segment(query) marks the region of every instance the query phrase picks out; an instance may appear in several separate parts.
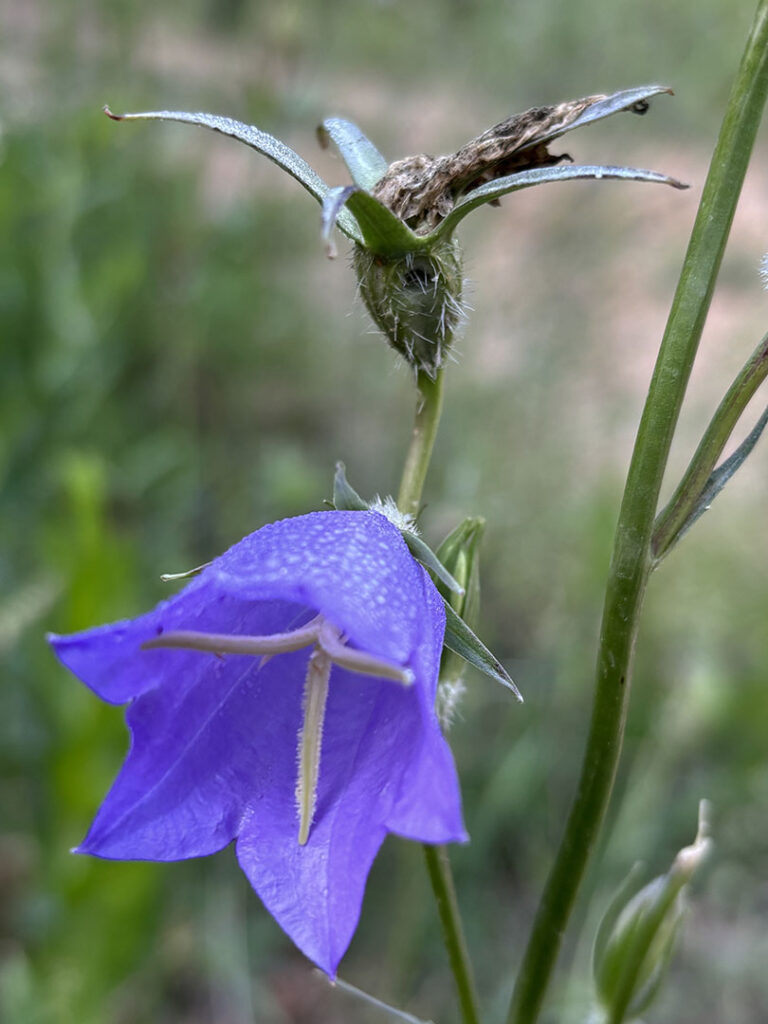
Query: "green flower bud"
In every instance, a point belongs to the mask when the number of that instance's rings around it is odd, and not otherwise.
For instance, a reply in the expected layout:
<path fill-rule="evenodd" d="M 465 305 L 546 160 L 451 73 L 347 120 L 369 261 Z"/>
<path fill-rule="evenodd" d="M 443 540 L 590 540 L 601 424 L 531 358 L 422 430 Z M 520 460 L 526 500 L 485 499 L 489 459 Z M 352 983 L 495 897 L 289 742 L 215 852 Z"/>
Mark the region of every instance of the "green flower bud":
<path fill-rule="evenodd" d="M 479 576 L 479 549 L 485 527 L 485 520 L 480 517 L 471 517 L 466 519 L 446 537 L 436 552 L 438 558 L 463 589 L 463 595 L 450 591 L 442 582 L 436 584 L 445 599 L 470 628 L 474 630 L 479 616 L 480 591 Z M 466 659 L 444 647 L 441 661 L 437 694 L 437 713 L 444 728 L 449 728 L 464 692 L 464 676 L 467 664 Z"/>
<path fill-rule="evenodd" d="M 634 889 L 638 871 L 637 864 L 611 902 L 599 926 L 593 953 L 593 973 L 597 996 L 606 1020 L 614 1024 L 635 1020 L 651 1003 L 659 991 L 669 965 L 685 910 L 683 897 L 686 886 L 711 847 L 711 841 L 707 834 L 706 801 L 700 803 L 698 834 L 694 843 L 679 852 L 668 873 L 654 879 L 629 898 L 629 893 Z"/>
<path fill-rule="evenodd" d="M 377 254 L 359 245 L 355 246 L 353 264 L 359 282 L 361 295 L 374 321 L 394 349 L 416 370 L 424 372 L 433 379 L 444 362 L 455 335 L 466 319 L 462 300 L 462 258 L 460 246 L 454 238 L 442 239 L 429 249 L 419 249 L 389 258 Z"/>

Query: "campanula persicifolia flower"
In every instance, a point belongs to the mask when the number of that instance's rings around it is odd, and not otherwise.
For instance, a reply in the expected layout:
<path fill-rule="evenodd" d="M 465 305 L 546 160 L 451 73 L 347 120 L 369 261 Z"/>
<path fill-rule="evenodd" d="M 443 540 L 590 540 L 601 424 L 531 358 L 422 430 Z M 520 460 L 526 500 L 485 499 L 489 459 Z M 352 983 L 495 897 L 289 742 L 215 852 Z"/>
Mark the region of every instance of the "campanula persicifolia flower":
<path fill-rule="evenodd" d="M 240 865 L 271 914 L 305 954 L 333 976 L 357 925 L 367 873 L 388 832 L 430 844 L 466 840 L 454 763 L 433 709 L 445 622 L 443 602 L 426 573 L 412 557 L 397 528 L 377 512 L 318 512 L 263 527 L 216 559 L 175 596 L 141 617 L 50 640 L 59 659 L 104 701 L 124 705 L 132 742 L 125 763 L 78 851 L 109 859 L 170 861 L 215 853 L 234 840 Z"/>

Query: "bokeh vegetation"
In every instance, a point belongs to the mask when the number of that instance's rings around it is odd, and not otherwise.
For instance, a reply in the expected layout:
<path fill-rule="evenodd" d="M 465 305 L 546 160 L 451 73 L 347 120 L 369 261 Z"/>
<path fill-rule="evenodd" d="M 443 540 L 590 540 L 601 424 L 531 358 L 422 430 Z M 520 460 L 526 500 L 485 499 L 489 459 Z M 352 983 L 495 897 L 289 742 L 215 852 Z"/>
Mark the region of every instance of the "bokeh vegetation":
<path fill-rule="evenodd" d="M 361 494 L 393 490 L 408 434 L 413 392 L 407 374 L 369 329 L 344 260 L 325 261 L 313 201 L 271 165 L 237 144 L 183 126 L 110 124 L 99 107 L 209 109 L 251 121 L 287 139 L 334 184 L 345 180 L 341 163 L 315 147 L 313 126 L 330 113 L 359 121 L 389 157 L 454 148 L 515 109 L 655 80 L 676 88 L 643 120 L 620 116 L 566 142 L 575 158 L 649 166 L 692 181 L 689 194 L 623 183 L 547 185 L 474 215 L 464 232 L 475 311 L 449 379 L 446 413 L 422 516 L 426 538 L 435 543 L 465 514 L 485 515 L 482 635 L 505 660 L 527 700 L 522 708 L 477 676 L 452 734 L 473 842 L 452 856 L 483 998 L 503 1016 L 513 970 L 570 801 L 585 732 L 601 600 L 623 472 L 723 105 L 752 11 L 750 2 L 649 3 L 351 0 L 82 3 L 9 0 L 0 15 L 0 653 L 0 1019 L 19 1024 L 239 1024 L 379 1020 L 316 980 L 240 877 L 231 854 L 178 865 L 114 864 L 70 856 L 123 758 L 127 740 L 119 711 L 103 706 L 57 666 L 41 638 L 141 612 L 167 592 L 159 573 L 198 565 L 265 521 L 322 507 L 338 457 Z M 768 1018 L 768 816 L 768 613 L 765 448 L 748 465 L 653 580 L 641 632 L 626 755 L 603 856 L 586 889 L 553 1020 L 581 1021 L 588 1002 L 588 952 L 597 917 L 617 882 L 639 858 L 657 875 L 693 836 L 699 796 L 714 801 L 716 854 L 700 881 L 686 936 L 664 996 L 648 1021 L 758 1024 Z M 344 977 L 423 1016 L 450 1020 L 450 984 L 419 848 L 389 840 L 371 875 L 361 926 L 343 968 Z M 768 306 L 756 270 L 768 243 L 767 154 L 764 137 L 757 149 L 673 455 L 679 473 L 725 386 L 765 329 Z"/>

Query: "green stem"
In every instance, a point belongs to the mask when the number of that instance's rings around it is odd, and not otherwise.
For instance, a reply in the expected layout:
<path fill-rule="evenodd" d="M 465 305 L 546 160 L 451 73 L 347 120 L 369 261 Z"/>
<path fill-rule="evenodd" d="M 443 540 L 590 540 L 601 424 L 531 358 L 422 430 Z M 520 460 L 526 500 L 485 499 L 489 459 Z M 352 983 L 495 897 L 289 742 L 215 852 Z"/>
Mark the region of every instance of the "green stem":
<path fill-rule="evenodd" d="M 618 521 L 604 605 L 591 721 L 580 779 L 561 843 L 535 918 L 510 1005 L 507 1024 L 530 1024 L 537 1020 L 582 878 L 597 842 L 610 797 L 620 756 L 629 697 L 632 659 L 641 608 L 651 564 L 650 541 L 659 492 L 674 431 L 768 89 L 768 0 L 760 0 L 718 139 L 638 431 Z"/>
<path fill-rule="evenodd" d="M 654 527 L 652 550 L 655 564 L 661 560 L 674 544 L 698 503 L 721 454 L 737 423 L 749 402 L 768 374 L 768 333 L 758 345 L 748 361 L 737 376 L 718 407 L 682 479 L 670 501 L 657 518 Z"/>
<path fill-rule="evenodd" d="M 478 1024 L 480 1017 L 470 958 L 463 930 L 447 849 L 443 846 L 433 846 L 424 844 L 423 848 L 428 872 L 439 914 L 444 940 L 455 982 L 463 1021 L 467 1024 Z"/>
<path fill-rule="evenodd" d="M 398 507 L 403 512 L 416 516 L 419 510 L 424 483 L 430 461 L 442 410 L 444 370 L 439 370 L 434 381 L 423 371 L 418 372 L 417 381 L 418 400 L 411 439 L 403 469 L 398 497 Z"/>
<path fill-rule="evenodd" d="M 424 844 L 423 848 L 430 880 L 441 923 L 444 940 L 455 982 L 463 1024 L 478 1024 L 480 1019 L 471 963 L 465 938 L 446 847 Z M 443 371 L 439 370 L 434 380 L 421 371 L 417 378 L 418 399 L 411 439 L 404 465 L 398 498 L 398 506 L 401 511 L 416 516 L 419 510 L 424 483 L 430 462 L 442 409 L 443 395 Z"/>

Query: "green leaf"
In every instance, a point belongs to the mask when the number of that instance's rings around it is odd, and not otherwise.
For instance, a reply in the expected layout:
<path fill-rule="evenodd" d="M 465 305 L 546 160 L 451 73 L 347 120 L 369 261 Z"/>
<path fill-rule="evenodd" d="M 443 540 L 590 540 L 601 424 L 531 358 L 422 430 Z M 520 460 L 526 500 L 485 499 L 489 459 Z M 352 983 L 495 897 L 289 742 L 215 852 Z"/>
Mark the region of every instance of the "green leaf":
<path fill-rule="evenodd" d="M 617 179 L 666 184 L 678 189 L 687 189 L 688 185 L 672 177 L 653 171 L 629 167 L 594 165 L 559 165 L 534 168 L 499 178 L 474 189 L 461 199 L 434 231 L 424 238 L 430 242 L 442 236 L 449 236 L 465 216 L 479 206 L 488 203 L 517 190 L 548 182 L 584 179 Z"/>
<path fill-rule="evenodd" d="M 336 465 L 333 488 L 333 504 L 336 510 L 368 511 L 370 507 L 347 481 L 345 473 L 345 464 L 339 461 Z"/>
<path fill-rule="evenodd" d="M 321 204 L 330 188 L 297 153 L 280 140 L 256 127 L 227 117 L 201 112 L 158 111 L 115 114 L 106 106 L 103 111 L 115 121 L 140 120 L 159 120 L 184 123 L 204 127 L 240 141 L 265 156 L 292 176 Z M 342 231 L 355 241 L 360 242 L 360 235 L 353 218 L 347 211 L 341 211 L 338 218 L 338 225 Z"/>
<path fill-rule="evenodd" d="M 386 258 L 394 257 L 425 248 L 423 239 L 414 233 L 395 215 L 375 198 L 355 185 L 331 188 L 324 198 L 322 214 L 323 236 L 328 247 L 329 256 L 335 256 L 335 248 L 330 240 L 330 234 L 334 225 L 344 211 L 343 206 L 351 208 L 363 237 L 357 239 L 358 243 L 373 252 Z"/>
<path fill-rule="evenodd" d="M 449 603 L 443 598 L 446 615 L 446 623 L 444 645 L 450 650 L 464 658 L 471 665 L 512 691 L 521 703 L 523 699 L 519 691 L 501 664 L 453 609 Z"/>
<path fill-rule="evenodd" d="M 463 589 L 442 564 L 434 553 L 423 540 L 407 529 L 401 529 L 400 532 L 415 559 L 432 572 L 452 591 L 458 594 L 464 594 Z M 336 510 L 369 510 L 371 506 L 354 490 L 347 480 L 343 462 L 337 462 L 333 490 L 333 505 Z"/>
<path fill-rule="evenodd" d="M 422 539 L 407 529 L 401 529 L 401 534 L 415 559 L 436 576 L 449 590 L 458 595 L 463 596 L 465 592 L 463 588 L 445 567 L 436 555 Z"/>
<path fill-rule="evenodd" d="M 768 424 L 768 407 L 763 413 L 754 428 L 729 458 L 713 471 L 703 489 L 696 505 L 673 539 L 664 550 L 664 556 L 671 550 L 672 546 L 678 542 L 684 534 L 710 507 L 712 503 L 752 451 Z"/>
<path fill-rule="evenodd" d="M 378 255 L 389 258 L 428 248 L 425 238 L 416 234 L 401 220 L 378 200 L 365 191 L 357 190 L 347 198 L 347 206 L 353 213 L 364 239 L 365 247 Z"/>
<path fill-rule="evenodd" d="M 336 118 L 327 118 L 318 128 L 318 137 L 323 148 L 327 148 L 329 138 L 336 145 L 354 183 L 364 190 L 370 191 L 381 178 L 388 169 L 388 163 L 372 142 L 364 134 L 358 126 L 347 120 Z"/>

